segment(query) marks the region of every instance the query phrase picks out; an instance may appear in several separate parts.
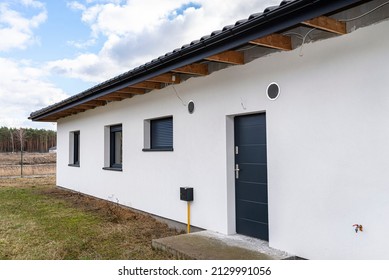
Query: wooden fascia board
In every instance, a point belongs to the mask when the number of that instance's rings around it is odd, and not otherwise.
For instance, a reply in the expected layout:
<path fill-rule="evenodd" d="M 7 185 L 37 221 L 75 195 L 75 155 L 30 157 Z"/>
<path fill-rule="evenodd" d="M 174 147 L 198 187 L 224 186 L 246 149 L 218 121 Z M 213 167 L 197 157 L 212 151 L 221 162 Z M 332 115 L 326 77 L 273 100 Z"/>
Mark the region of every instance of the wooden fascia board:
<path fill-rule="evenodd" d="M 174 69 L 172 72 L 177 73 L 187 74 L 191 75 L 195 75 L 204 76 L 209 74 L 208 67 L 209 66 L 205 64 L 193 63 L 195 64 L 190 64 L 185 66 Z"/>
<path fill-rule="evenodd" d="M 164 83 L 175 84 L 179 84 L 181 81 L 179 76 L 171 73 L 165 73 L 149 79 L 147 79 L 147 81 L 156 82 Z"/>
<path fill-rule="evenodd" d="M 144 81 L 133 85 L 131 85 L 131 88 L 150 89 L 152 90 L 155 89 L 161 89 L 161 83 L 155 82 Z"/>
<path fill-rule="evenodd" d="M 60 118 L 65 117 L 70 115 L 70 113 L 63 113 L 59 114 L 55 114 L 51 116 L 54 118 Z"/>
<path fill-rule="evenodd" d="M 318 16 L 320 17 L 313 18 L 313 19 L 302 22 L 304 25 L 322 30 L 329 32 L 331 32 L 337 34 L 342 35 L 347 33 L 346 24 L 345 22 L 341 22 L 335 19 L 324 16 Z"/>
<path fill-rule="evenodd" d="M 56 122 L 62 117 L 57 117 L 59 118 L 44 118 L 38 121 L 43 122 Z"/>
<path fill-rule="evenodd" d="M 249 43 L 252 44 L 261 46 L 275 49 L 287 51 L 292 50 L 292 44 L 291 37 L 279 34 L 272 34 L 261 38 L 250 41 Z"/>
<path fill-rule="evenodd" d="M 78 109 L 84 109 L 88 110 L 89 109 L 93 109 L 97 107 L 97 106 L 92 105 L 88 105 L 82 104 L 83 105 L 78 105 L 75 107 L 73 108 Z"/>
<path fill-rule="evenodd" d="M 126 92 L 127 93 L 121 92 L 113 92 L 113 93 L 106 95 L 109 97 L 116 97 L 125 98 L 129 98 L 133 97 L 133 94 Z"/>
<path fill-rule="evenodd" d="M 103 96 L 96 99 L 97 100 L 112 101 L 120 101 L 124 99 L 125 98 L 115 97 L 110 96 L 106 95 L 108 96 Z"/>
<path fill-rule="evenodd" d="M 84 112 L 87 110 L 83 109 L 78 109 L 75 107 L 72 108 L 65 111 L 67 112 L 76 113 Z"/>
<path fill-rule="evenodd" d="M 88 101 L 82 104 L 85 105 L 89 105 L 102 106 L 106 105 L 106 102 L 105 101 L 97 100 L 92 100 Z"/>
<path fill-rule="evenodd" d="M 49 117 L 55 118 L 57 120 L 61 118 L 64 118 L 72 115 L 75 114 L 79 113 L 80 112 L 76 112 L 68 110 L 60 113 L 57 113 Z"/>
<path fill-rule="evenodd" d="M 225 63 L 229 64 L 240 65 L 244 64 L 244 54 L 241 52 L 229 50 L 209 57 L 205 58 L 205 60 L 209 61 Z"/>
<path fill-rule="evenodd" d="M 145 94 L 145 90 L 143 89 L 127 87 L 128 88 L 125 88 L 115 91 L 115 93 L 121 93 L 135 95 L 141 94 Z"/>
<path fill-rule="evenodd" d="M 66 110 L 64 116 L 68 116 L 69 115 L 81 113 L 87 111 L 84 109 L 79 109 L 74 108 Z"/>

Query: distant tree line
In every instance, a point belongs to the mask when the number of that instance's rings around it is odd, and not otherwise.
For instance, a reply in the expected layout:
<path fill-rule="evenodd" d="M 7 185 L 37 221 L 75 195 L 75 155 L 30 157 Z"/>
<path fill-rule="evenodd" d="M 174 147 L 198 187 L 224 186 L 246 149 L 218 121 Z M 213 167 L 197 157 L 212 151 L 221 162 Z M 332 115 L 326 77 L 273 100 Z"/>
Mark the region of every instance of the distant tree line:
<path fill-rule="evenodd" d="M 0 152 L 19 152 L 21 147 L 23 147 L 23 151 L 30 152 L 48 152 L 50 148 L 56 146 L 56 132 L 51 130 L 40 129 L 24 128 L 14 128 L 0 127 Z M 23 145 L 21 145 L 21 140 Z"/>

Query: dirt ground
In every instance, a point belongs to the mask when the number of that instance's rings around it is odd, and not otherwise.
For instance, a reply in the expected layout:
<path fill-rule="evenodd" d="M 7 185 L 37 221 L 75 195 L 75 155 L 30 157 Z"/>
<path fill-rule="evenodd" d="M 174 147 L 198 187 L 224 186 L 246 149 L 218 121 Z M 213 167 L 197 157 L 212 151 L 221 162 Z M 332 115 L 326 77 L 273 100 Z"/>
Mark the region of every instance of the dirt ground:
<path fill-rule="evenodd" d="M 46 175 L 52 175 L 56 173 L 56 153 L 23 153 L 23 176 Z M 0 153 L 0 177 L 15 176 L 21 176 L 21 168 L 20 164 L 21 160 L 21 156 L 20 153 Z"/>
<path fill-rule="evenodd" d="M 25 153 L 27 152 L 23 153 L 23 163 L 27 165 L 39 164 L 43 164 L 56 163 L 56 153 Z M 19 165 L 20 163 L 21 157 L 20 152 L 16 153 L 0 153 L 0 165 Z"/>
<path fill-rule="evenodd" d="M 28 178 L 0 178 L 0 188 L 5 187 L 22 187 L 35 188 L 36 186 L 47 187 L 53 187 L 53 190 L 56 184 L 56 180 L 54 175 L 49 177 Z"/>

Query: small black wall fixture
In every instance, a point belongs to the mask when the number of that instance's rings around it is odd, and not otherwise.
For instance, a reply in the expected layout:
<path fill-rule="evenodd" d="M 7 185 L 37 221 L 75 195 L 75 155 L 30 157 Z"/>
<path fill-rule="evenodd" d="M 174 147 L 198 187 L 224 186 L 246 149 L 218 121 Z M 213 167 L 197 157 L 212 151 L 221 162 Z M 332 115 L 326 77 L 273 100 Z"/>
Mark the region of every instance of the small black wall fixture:
<path fill-rule="evenodd" d="M 277 99 L 280 94 L 280 88 L 278 84 L 274 82 L 273 82 L 269 84 L 266 91 L 267 96 L 270 100 L 274 100 Z"/>
<path fill-rule="evenodd" d="M 190 233 L 190 202 L 193 201 L 193 188 L 181 187 L 180 188 L 180 200 L 188 202 L 187 203 L 187 233 Z"/>
<path fill-rule="evenodd" d="M 193 201 L 193 188 L 180 187 L 180 200 L 185 201 Z"/>
<path fill-rule="evenodd" d="M 188 112 L 191 114 L 193 114 L 195 109 L 195 105 L 193 100 L 190 100 L 188 104 Z"/>

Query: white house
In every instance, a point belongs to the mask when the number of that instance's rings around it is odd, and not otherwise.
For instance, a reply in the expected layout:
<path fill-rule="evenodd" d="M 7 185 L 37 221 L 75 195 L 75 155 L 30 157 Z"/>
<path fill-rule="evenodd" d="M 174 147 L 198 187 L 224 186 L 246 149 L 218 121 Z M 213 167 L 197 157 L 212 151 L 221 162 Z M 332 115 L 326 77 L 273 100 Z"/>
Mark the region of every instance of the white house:
<path fill-rule="evenodd" d="M 194 226 L 225 234 L 241 233 L 269 241 L 270 246 L 307 259 L 389 259 L 389 253 L 389 46 L 389 3 L 385 1 L 318 1 L 296 0 L 287 1 L 213 33 L 59 103 L 32 113 L 30 117 L 33 121 L 56 121 L 58 125 L 57 185 L 103 199 L 118 200 L 120 204 L 178 222 L 186 223 L 186 203 L 180 200 L 180 187 L 192 187 L 195 197 L 191 205 L 191 221 Z M 360 224 L 363 231 L 354 231 Z"/>

